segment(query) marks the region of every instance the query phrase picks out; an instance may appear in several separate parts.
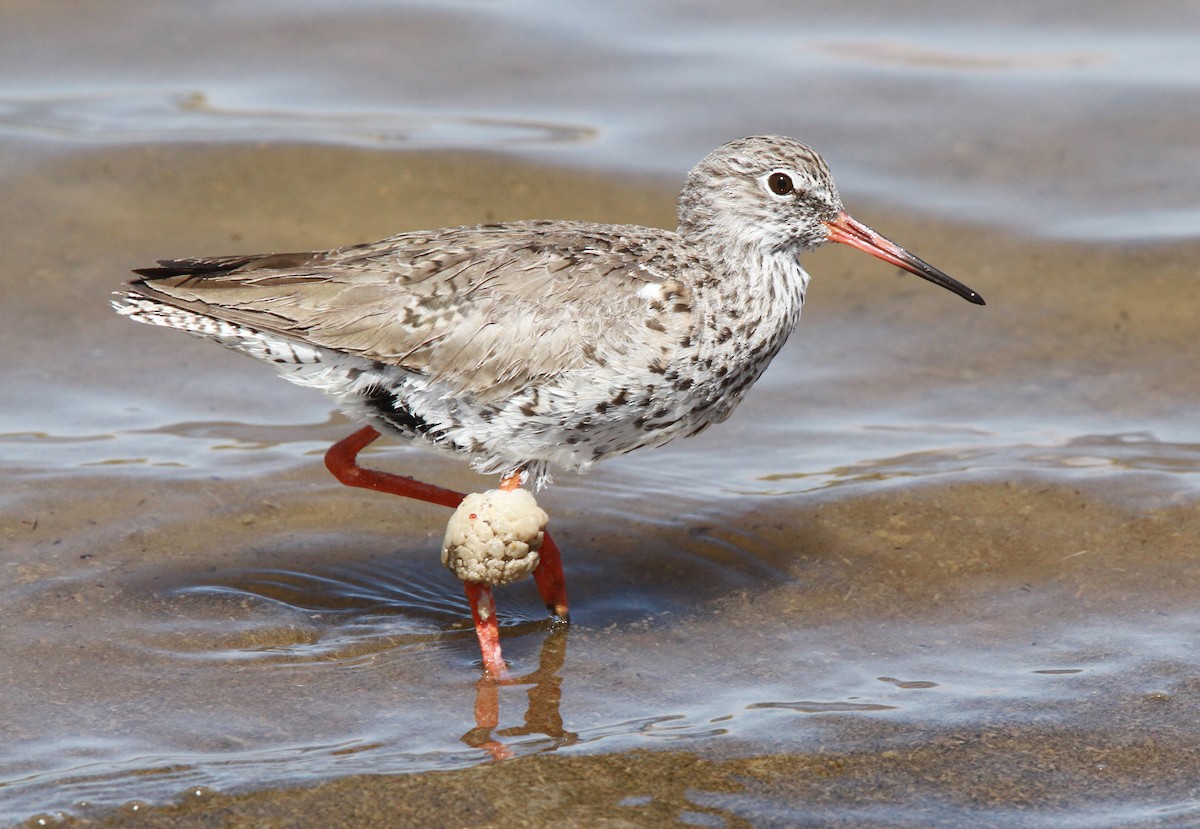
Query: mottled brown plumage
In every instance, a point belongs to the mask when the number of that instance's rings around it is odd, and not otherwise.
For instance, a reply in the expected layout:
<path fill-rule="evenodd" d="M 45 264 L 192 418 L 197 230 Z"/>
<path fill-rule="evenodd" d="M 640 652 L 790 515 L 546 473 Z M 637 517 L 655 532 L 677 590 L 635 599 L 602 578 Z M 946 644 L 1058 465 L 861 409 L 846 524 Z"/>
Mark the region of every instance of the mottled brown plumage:
<path fill-rule="evenodd" d="M 847 217 L 825 164 L 811 149 L 791 139 L 769 136 L 737 140 L 714 151 L 693 169 L 680 196 L 678 231 L 573 222 L 530 221 L 397 234 L 380 242 L 312 253 L 168 260 L 143 271 L 114 305 L 137 321 L 178 328 L 270 362 L 289 380 L 326 391 L 351 415 L 424 446 L 468 456 L 480 472 L 521 473 L 543 483 L 550 465 L 583 471 L 597 460 L 695 433 L 726 418 L 779 350 L 799 318 L 809 277 L 797 262 L 801 253 L 831 239 L 855 245 L 980 303 L 973 292 Z"/>

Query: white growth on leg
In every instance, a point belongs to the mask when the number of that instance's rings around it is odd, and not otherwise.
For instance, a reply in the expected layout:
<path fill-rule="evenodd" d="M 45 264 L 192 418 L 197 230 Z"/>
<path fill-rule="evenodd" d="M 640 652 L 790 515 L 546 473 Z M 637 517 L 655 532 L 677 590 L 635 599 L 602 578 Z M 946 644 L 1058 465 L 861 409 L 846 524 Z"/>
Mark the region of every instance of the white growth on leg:
<path fill-rule="evenodd" d="M 442 550 L 442 561 L 460 580 L 494 586 L 508 584 L 530 575 L 536 567 L 548 517 L 537 505 L 533 495 L 523 488 L 510 491 L 496 489 L 466 496 L 449 520 Z"/>

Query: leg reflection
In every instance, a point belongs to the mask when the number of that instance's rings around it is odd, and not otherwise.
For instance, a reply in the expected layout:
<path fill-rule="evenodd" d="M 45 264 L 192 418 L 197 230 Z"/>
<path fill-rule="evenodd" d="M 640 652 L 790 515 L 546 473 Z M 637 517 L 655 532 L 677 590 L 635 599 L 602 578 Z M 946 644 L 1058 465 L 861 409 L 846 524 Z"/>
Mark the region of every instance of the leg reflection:
<path fill-rule="evenodd" d="M 544 734 L 553 741 L 551 749 L 574 744 L 579 735 L 564 730 L 561 712 L 561 671 L 565 662 L 568 625 L 555 623 L 543 642 L 537 670 L 524 676 L 498 680 L 486 673 L 477 683 L 474 713 L 476 726 L 462 737 L 462 741 L 469 746 L 486 751 L 495 760 L 503 760 L 513 756 L 513 750 L 498 737 L 519 737 L 535 734 Z M 499 721 L 499 690 L 502 685 L 530 685 L 527 692 L 528 702 L 523 725 L 496 731 Z"/>

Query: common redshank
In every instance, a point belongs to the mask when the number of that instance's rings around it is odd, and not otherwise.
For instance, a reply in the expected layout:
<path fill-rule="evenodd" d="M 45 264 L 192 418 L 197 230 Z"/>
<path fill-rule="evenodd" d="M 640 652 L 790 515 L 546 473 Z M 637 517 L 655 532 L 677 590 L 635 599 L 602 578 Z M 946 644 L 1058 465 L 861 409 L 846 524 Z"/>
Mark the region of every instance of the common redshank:
<path fill-rule="evenodd" d="M 501 475 L 503 489 L 547 484 L 551 466 L 585 473 L 596 461 L 692 435 L 728 417 L 779 350 L 798 321 L 809 280 L 799 255 L 829 241 L 851 245 L 982 305 L 980 295 L 847 215 L 824 160 L 809 147 L 789 137 L 763 136 L 738 139 L 714 150 L 691 170 L 678 200 L 678 230 L 567 221 L 526 221 L 401 233 L 378 242 L 316 252 L 159 260 L 160 267 L 142 269 L 113 304 L 120 313 L 141 322 L 179 329 L 270 363 L 284 378 L 329 394 L 350 417 L 368 424 L 329 449 L 325 462 L 341 482 L 455 507 L 462 494 L 357 465 L 357 454 L 384 432 L 421 446 L 466 457 L 477 472 Z M 505 673 L 490 585 L 465 583 L 487 672 L 499 678 Z M 549 611 L 565 620 L 567 603 L 559 550 L 547 534 L 534 576 Z"/>

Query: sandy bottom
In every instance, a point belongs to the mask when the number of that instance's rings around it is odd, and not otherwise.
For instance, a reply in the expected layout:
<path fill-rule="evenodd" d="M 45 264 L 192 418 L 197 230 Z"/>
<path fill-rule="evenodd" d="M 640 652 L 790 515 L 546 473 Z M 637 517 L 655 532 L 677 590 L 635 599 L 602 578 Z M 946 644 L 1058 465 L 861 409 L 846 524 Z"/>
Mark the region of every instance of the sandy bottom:
<path fill-rule="evenodd" d="M 798 334 L 732 421 L 696 439 L 561 480 L 539 500 L 565 553 L 574 624 L 547 623 L 528 582 L 498 592 L 506 653 L 518 681 L 500 689 L 482 681 L 464 599 L 436 558 L 448 511 L 341 488 L 324 472 L 320 452 L 352 428 L 321 399 L 211 345 L 121 321 L 105 305 L 127 270 L 162 256 L 314 248 L 377 238 L 397 230 L 525 216 L 672 224 L 674 184 L 648 186 L 476 157 L 379 153 L 322 146 L 178 146 L 64 152 L 23 145 L 5 175 L 0 221 L 5 363 L 0 555 L 0 821 L 89 826 L 512 825 L 886 826 L 1191 825 L 1199 819 L 1197 674 L 1200 496 L 1197 246 L 1083 247 L 1007 237 L 984 228 L 944 226 L 849 206 L 862 219 L 983 293 L 983 310 L 848 250 L 819 252 L 806 263 L 816 277 Z M 465 490 L 493 485 L 454 462 L 391 445 L 367 455 L 371 463 Z"/>

